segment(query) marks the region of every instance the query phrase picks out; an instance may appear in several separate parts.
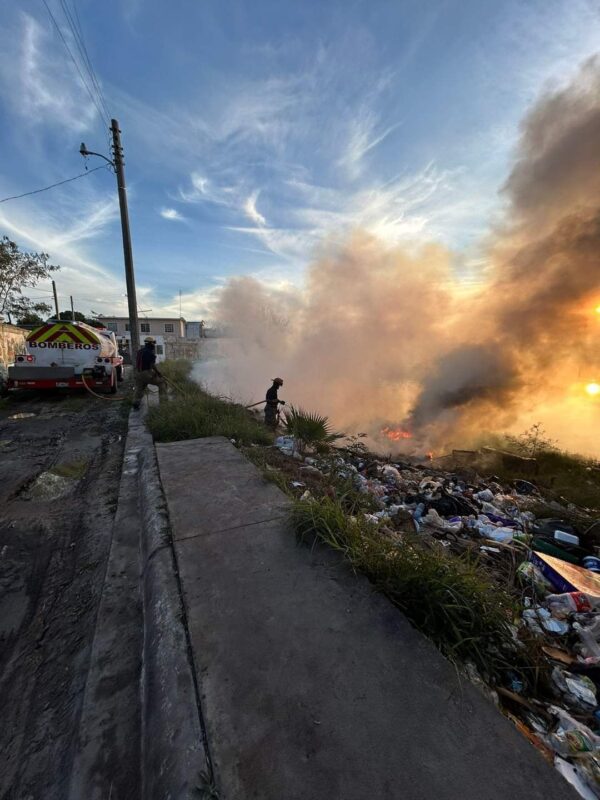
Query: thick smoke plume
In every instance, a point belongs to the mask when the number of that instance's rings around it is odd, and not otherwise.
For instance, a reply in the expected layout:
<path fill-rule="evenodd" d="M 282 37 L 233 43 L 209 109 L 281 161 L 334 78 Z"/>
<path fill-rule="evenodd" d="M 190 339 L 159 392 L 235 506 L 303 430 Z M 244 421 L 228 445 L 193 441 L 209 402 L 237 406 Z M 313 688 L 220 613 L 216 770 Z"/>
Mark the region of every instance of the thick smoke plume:
<path fill-rule="evenodd" d="M 524 119 L 516 160 L 503 190 L 507 211 L 486 245 L 486 267 L 477 292 L 464 287 L 454 276 L 455 255 L 436 245 L 390 249 L 363 232 L 355 232 L 344 248 L 331 249 L 310 267 L 304 291 L 274 291 L 250 278 L 232 279 L 221 294 L 217 317 L 235 335 L 225 342 L 228 353 L 220 371 L 224 390 L 249 399 L 262 397 L 269 379 L 278 373 L 286 379 L 284 398 L 329 415 L 339 429 L 369 432 L 375 439 L 385 424 L 411 430 L 415 446 L 443 447 L 462 444 L 477 431 L 502 430 L 540 419 L 565 445 L 592 452 L 598 445 L 600 408 L 582 391 L 586 381 L 600 380 L 600 316 L 593 311 L 600 303 L 600 61 L 595 59 L 585 64 L 572 85 L 544 96 Z"/>

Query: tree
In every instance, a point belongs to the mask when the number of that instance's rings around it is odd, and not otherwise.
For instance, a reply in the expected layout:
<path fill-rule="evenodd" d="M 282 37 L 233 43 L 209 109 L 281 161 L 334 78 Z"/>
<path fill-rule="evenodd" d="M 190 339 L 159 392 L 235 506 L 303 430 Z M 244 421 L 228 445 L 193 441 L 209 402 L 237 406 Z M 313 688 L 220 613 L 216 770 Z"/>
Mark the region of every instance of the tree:
<path fill-rule="evenodd" d="M 50 278 L 51 273 L 59 269 L 59 266 L 48 263 L 49 256 L 45 253 L 26 252 L 20 251 L 16 243 L 5 236 L 0 239 L 0 317 L 6 316 L 11 323 L 13 317 L 19 321 L 34 318 L 34 321 L 44 321 L 40 315 L 48 315 L 52 307 L 47 303 L 34 301 L 26 297 L 23 293 L 23 288 L 30 288 L 41 280 Z"/>
<path fill-rule="evenodd" d="M 93 327 L 99 328 L 103 328 L 105 326 L 98 320 L 93 318 L 89 318 L 80 312 L 75 311 L 74 316 L 74 320 L 79 322 L 83 322 Z M 59 313 L 59 319 L 67 321 L 71 321 L 73 318 L 71 310 L 67 310 Z"/>

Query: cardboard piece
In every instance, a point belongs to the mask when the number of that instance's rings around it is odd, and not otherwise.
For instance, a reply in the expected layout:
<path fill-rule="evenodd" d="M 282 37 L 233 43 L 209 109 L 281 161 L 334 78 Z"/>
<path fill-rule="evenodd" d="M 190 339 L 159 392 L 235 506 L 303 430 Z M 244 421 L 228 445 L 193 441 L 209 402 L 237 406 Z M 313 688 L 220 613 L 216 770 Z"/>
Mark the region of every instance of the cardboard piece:
<path fill-rule="evenodd" d="M 600 600 L 600 575 L 586 569 L 536 551 L 532 551 L 529 560 L 540 569 L 543 574 L 555 586 L 558 593 L 578 591 Z"/>

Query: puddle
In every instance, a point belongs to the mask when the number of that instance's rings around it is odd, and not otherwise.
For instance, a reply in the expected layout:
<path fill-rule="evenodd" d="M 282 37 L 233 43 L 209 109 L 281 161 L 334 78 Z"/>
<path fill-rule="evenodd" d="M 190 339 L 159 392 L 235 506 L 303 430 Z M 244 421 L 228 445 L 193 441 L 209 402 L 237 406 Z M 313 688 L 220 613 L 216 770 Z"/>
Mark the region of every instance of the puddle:
<path fill-rule="evenodd" d="M 54 500 L 65 496 L 70 493 L 77 483 L 76 479 L 64 477 L 50 472 L 42 472 L 29 488 L 22 496 L 26 499 L 35 499 Z"/>
<path fill-rule="evenodd" d="M 23 419 L 34 417 L 36 416 L 36 414 L 32 412 L 20 412 L 9 416 L 8 419 L 14 420 Z"/>

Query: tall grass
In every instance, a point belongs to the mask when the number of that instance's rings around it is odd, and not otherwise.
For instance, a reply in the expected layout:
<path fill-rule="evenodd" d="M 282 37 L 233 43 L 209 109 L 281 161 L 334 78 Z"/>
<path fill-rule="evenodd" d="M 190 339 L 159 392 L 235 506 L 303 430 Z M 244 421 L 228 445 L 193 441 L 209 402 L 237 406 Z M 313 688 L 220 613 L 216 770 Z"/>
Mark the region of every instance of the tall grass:
<path fill-rule="evenodd" d="M 197 384 L 189 379 L 191 364 L 187 360 L 167 361 L 160 365 L 160 370 L 170 383 L 172 390 L 167 399 L 149 409 L 147 419 L 148 425 L 156 441 L 166 442 L 214 436 L 222 436 L 235 439 L 242 444 L 272 444 L 272 434 L 251 415 L 243 406 L 225 401 L 210 395 Z"/>
<path fill-rule="evenodd" d="M 478 567 L 476 561 L 467 561 L 423 547 L 416 539 L 404 538 L 401 544 L 383 534 L 377 526 L 362 517 L 350 518 L 340 502 L 327 498 L 316 501 L 299 501 L 293 507 L 292 518 L 297 535 L 301 540 L 318 541 L 342 553 L 354 569 L 363 573 L 397 606 L 403 611 L 412 623 L 434 641 L 450 659 L 474 662 L 483 676 L 492 681 L 509 669 L 519 673 L 531 687 L 535 682 L 542 661 L 524 644 L 517 645 L 510 627 L 517 610 L 509 594 L 489 581 Z"/>

